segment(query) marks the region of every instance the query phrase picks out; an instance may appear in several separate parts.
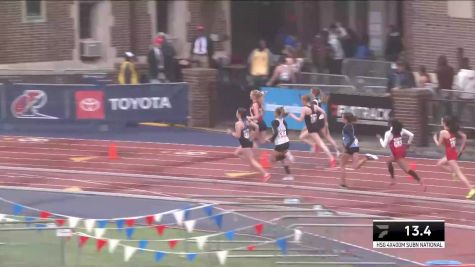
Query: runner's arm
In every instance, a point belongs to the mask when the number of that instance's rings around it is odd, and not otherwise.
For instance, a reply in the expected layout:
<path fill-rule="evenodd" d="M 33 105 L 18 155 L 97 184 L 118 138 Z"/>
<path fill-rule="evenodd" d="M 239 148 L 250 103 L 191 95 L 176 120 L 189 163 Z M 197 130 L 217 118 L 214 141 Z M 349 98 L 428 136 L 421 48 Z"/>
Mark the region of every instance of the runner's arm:
<path fill-rule="evenodd" d="M 272 128 L 273 134 L 269 140 L 273 143 L 275 140 L 278 134 L 279 121 L 275 120 L 272 123 Z"/>
<path fill-rule="evenodd" d="M 459 130 L 458 134 L 461 138 L 461 142 L 460 151 L 458 156 L 460 159 L 460 157 L 463 153 L 466 147 L 466 144 L 467 138 L 466 134 L 460 131 Z"/>
<path fill-rule="evenodd" d="M 384 140 L 383 138 L 379 138 L 380 143 L 383 148 L 386 148 L 388 144 L 392 137 L 392 133 L 389 131 L 387 131 L 384 136 Z"/>
<path fill-rule="evenodd" d="M 260 115 L 259 112 L 259 108 L 257 103 L 253 103 L 251 109 L 252 107 L 253 114 L 258 114 L 254 116 L 247 116 L 247 119 L 250 120 L 256 120 L 258 119 Z"/>
<path fill-rule="evenodd" d="M 401 132 L 402 135 L 407 135 L 409 137 L 408 141 L 408 145 L 411 145 L 413 141 L 414 137 L 414 134 L 408 130 L 403 128 Z"/>
<path fill-rule="evenodd" d="M 289 116 L 293 118 L 295 120 L 299 122 L 302 122 L 304 120 L 305 116 L 305 106 L 302 110 L 301 115 L 300 113 L 300 117 L 298 117 L 294 114 L 293 113 L 289 113 Z"/>
<path fill-rule="evenodd" d="M 235 125 L 235 131 L 230 133 L 232 134 L 231 135 L 236 138 L 240 138 L 241 136 L 241 132 L 243 128 L 242 123 L 238 123 L 238 121 Z"/>

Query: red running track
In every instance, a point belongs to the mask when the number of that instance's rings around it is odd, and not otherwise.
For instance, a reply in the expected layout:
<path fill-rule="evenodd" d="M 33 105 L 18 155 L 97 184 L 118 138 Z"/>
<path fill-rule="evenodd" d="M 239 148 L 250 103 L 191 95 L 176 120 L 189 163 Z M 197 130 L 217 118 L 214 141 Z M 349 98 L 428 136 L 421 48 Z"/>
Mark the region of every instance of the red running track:
<path fill-rule="evenodd" d="M 29 143 L 19 142 L 17 137 L 3 137 L 0 143 L 0 167 L 3 171 L 0 175 L 1 185 L 58 189 L 63 189 L 75 186 L 88 191 L 116 192 L 149 195 L 159 195 L 185 197 L 196 195 L 241 195 L 300 196 L 306 203 L 319 203 L 336 211 L 414 219 L 443 219 L 447 222 L 469 228 L 447 227 L 446 242 L 447 249 L 437 250 L 383 250 L 383 252 L 420 262 L 438 258 L 455 259 L 468 263 L 475 263 L 474 241 L 469 245 L 466 240 L 475 240 L 475 204 L 464 200 L 467 190 L 461 182 L 453 180 L 450 175 L 437 168 L 433 159 L 412 159 L 416 166 L 416 171 L 425 179 L 428 189 L 424 193 L 420 186 L 399 171 L 396 172 L 398 184 L 390 187 L 383 156 L 380 161 L 370 162 L 358 171 L 348 170 L 347 176 L 350 190 L 337 189 L 339 173 L 336 169 L 325 169 L 326 161 L 323 155 L 316 157 L 306 152 L 293 152 L 298 161 L 291 167 L 295 178 L 293 182 L 282 182 L 283 170 L 277 167 L 271 169 L 273 177 L 268 184 L 260 183 L 259 177 L 229 178 L 225 174 L 233 173 L 250 172 L 250 168 L 232 155 L 233 148 L 191 145 L 115 141 L 121 158 L 117 160 L 108 160 L 107 149 L 111 141 L 69 139 L 49 139 L 44 142 Z M 348 233 L 339 237 L 344 241 L 370 248 L 372 246 L 370 228 L 368 232 Z M 475 162 L 462 162 L 461 166 L 469 179 L 475 181 Z M 75 162 L 70 158 L 92 157 L 81 162 Z M 260 215 L 269 219 L 268 214 Z"/>

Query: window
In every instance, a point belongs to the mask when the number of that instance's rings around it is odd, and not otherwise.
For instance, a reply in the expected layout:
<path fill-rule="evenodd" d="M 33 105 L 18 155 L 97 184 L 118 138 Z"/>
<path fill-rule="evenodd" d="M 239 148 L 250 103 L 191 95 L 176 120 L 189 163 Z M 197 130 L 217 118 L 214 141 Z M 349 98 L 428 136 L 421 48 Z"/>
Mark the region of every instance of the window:
<path fill-rule="evenodd" d="M 459 0 L 449 0 L 451 1 L 447 1 L 448 9 L 448 15 L 449 17 L 458 18 L 462 18 L 473 19 L 473 2 L 471 1 Z"/>
<path fill-rule="evenodd" d="M 24 22 L 44 22 L 46 19 L 46 14 L 45 10 L 46 8 L 45 4 L 46 4 L 44 0 L 24 0 L 23 3 L 23 12 Z"/>
<path fill-rule="evenodd" d="M 94 15 L 95 2 L 80 2 L 79 9 L 79 17 L 80 39 L 86 39 L 93 38 L 93 24 L 92 20 Z"/>

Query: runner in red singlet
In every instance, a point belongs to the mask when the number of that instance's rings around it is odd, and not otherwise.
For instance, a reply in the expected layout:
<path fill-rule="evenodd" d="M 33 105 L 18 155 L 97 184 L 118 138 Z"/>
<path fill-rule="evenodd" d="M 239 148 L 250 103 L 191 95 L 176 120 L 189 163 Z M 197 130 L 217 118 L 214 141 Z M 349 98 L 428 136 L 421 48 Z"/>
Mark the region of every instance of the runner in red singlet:
<path fill-rule="evenodd" d="M 252 101 L 252 104 L 250 108 L 250 116 L 247 117 L 247 119 L 256 123 L 259 127 L 255 133 L 255 135 L 253 139 L 254 143 L 254 147 L 257 148 L 259 144 L 264 144 L 268 138 L 267 138 L 266 134 L 267 126 L 263 118 L 264 114 L 263 103 L 263 96 L 264 96 L 262 92 L 258 90 L 252 90 L 250 93 L 250 97 Z"/>
<path fill-rule="evenodd" d="M 474 187 L 462 172 L 457 162 L 458 159 L 463 152 L 465 148 L 467 138 L 465 134 L 459 130 L 459 126 L 457 120 L 448 116 L 447 116 L 442 119 L 442 125 L 444 129 L 440 131 L 438 138 L 436 133 L 433 137 L 436 146 L 445 146 L 445 156 L 436 164 L 452 174 L 452 176 L 457 177 L 462 180 L 469 189 L 470 190 L 466 197 L 468 199 L 472 199 L 475 195 L 475 189 Z M 461 137 L 461 144 L 460 153 L 457 152 L 457 136 Z"/>

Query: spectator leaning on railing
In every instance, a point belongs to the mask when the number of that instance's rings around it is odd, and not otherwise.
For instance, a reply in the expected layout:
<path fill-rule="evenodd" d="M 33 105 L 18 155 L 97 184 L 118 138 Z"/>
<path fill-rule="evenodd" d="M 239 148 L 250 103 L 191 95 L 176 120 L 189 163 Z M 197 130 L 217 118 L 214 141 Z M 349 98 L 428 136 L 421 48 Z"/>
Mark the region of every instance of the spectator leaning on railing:
<path fill-rule="evenodd" d="M 269 86 L 276 85 L 280 83 L 295 83 L 296 79 L 295 74 L 295 65 L 294 67 L 295 62 L 294 62 L 293 58 L 287 57 L 283 57 L 283 55 L 279 61 L 279 64 L 275 69 L 271 79 L 268 81 L 266 85 Z"/>
<path fill-rule="evenodd" d="M 136 70 L 135 64 L 133 63 L 134 55 L 132 52 L 125 52 L 125 59 L 121 64 L 119 69 L 118 80 L 119 84 L 138 84 L 138 74 Z"/>
<path fill-rule="evenodd" d="M 403 89 L 412 88 L 416 87 L 415 80 L 413 73 L 411 72 L 408 64 L 402 61 L 397 61 L 396 65 L 396 69 L 392 71 L 389 75 L 388 80 L 387 91 Z"/>
<path fill-rule="evenodd" d="M 458 104 L 457 113 L 459 120 L 462 120 L 464 111 L 467 105 L 471 106 L 470 111 L 471 109 L 470 115 L 467 121 L 473 122 L 475 109 L 472 107 L 475 103 L 475 71 L 470 68 L 469 59 L 465 57 L 462 61 L 461 68 L 456 77 L 456 90 L 461 91 L 458 95 L 459 100 L 463 100 Z"/>
<path fill-rule="evenodd" d="M 271 51 L 267 47 L 266 40 L 260 40 L 258 48 L 254 49 L 251 53 L 248 59 L 253 86 L 257 87 L 264 86 L 266 83 L 269 75 L 273 57 Z"/>

